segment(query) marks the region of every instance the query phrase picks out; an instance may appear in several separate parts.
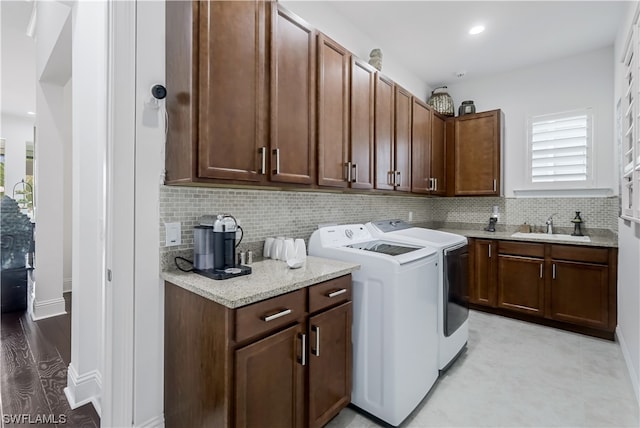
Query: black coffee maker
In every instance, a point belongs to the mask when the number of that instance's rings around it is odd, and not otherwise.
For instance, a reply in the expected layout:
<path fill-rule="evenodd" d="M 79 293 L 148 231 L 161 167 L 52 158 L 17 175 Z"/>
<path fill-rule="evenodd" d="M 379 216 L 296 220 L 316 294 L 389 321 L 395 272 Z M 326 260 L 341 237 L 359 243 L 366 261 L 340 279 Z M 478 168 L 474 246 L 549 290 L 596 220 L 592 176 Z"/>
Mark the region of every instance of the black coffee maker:
<path fill-rule="evenodd" d="M 228 214 L 218 214 L 212 226 L 213 244 L 213 268 L 195 270 L 195 272 L 213 279 L 226 279 L 251 273 L 251 268 L 243 265 L 236 265 L 235 258 L 236 247 L 240 244 L 243 236 L 243 231 L 234 217 Z M 240 239 L 236 242 L 236 232 L 241 231 Z"/>

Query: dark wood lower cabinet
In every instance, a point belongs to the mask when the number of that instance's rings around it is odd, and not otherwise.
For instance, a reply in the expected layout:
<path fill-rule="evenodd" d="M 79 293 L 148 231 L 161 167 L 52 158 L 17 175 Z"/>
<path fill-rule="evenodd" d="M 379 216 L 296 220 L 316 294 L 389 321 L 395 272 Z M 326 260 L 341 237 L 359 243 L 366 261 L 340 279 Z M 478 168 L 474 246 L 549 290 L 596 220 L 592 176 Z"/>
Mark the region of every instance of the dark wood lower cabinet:
<path fill-rule="evenodd" d="M 553 319 L 596 328 L 607 328 L 609 317 L 609 270 L 608 266 L 594 264 L 552 260 L 552 278 L 550 290 L 550 296 L 549 315 Z"/>
<path fill-rule="evenodd" d="M 324 312 L 309 319 L 310 342 L 309 369 L 309 427 L 321 427 L 331 420 L 337 412 L 348 404 L 351 399 L 352 365 L 351 331 L 352 317 L 352 304 L 349 302 Z"/>
<path fill-rule="evenodd" d="M 240 428 L 249 427 L 304 427 L 304 367 L 302 363 L 302 336 L 305 332 L 304 326 L 299 324 L 267 337 L 257 342 L 239 349 L 235 353 L 235 385 L 236 389 L 235 410 L 235 426 Z"/>
<path fill-rule="evenodd" d="M 518 242 L 480 239 L 470 239 L 471 304 L 474 308 L 613 340 L 617 321 L 617 249 L 585 246 Z"/>
<path fill-rule="evenodd" d="M 352 370 L 351 327 L 352 314 L 351 293 L 351 276 L 347 275 L 239 308 L 231 309 L 170 283 L 165 283 L 165 427 L 275 427 L 279 428 L 322 427 L 350 403 Z"/>
<path fill-rule="evenodd" d="M 498 291 L 497 306 L 503 308 L 538 316 L 544 316 L 544 281 L 543 277 L 544 263 L 544 259 L 529 258 L 525 257 L 504 255 L 500 254 L 498 257 Z"/>

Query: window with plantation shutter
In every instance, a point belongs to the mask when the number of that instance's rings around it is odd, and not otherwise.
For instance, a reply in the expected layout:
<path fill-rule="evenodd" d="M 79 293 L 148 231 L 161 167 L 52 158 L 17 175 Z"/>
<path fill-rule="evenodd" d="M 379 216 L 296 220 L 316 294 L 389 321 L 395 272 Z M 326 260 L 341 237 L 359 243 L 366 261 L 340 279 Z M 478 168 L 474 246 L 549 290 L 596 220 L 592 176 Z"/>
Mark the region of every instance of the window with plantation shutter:
<path fill-rule="evenodd" d="M 590 155 L 592 143 L 592 114 L 590 108 L 581 110 L 533 117 L 530 120 L 529 132 L 530 154 L 530 179 L 532 184 L 539 185 L 558 183 L 558 188 L 565 187 L 585 187 L 591 182 L 591 163 Z"/>

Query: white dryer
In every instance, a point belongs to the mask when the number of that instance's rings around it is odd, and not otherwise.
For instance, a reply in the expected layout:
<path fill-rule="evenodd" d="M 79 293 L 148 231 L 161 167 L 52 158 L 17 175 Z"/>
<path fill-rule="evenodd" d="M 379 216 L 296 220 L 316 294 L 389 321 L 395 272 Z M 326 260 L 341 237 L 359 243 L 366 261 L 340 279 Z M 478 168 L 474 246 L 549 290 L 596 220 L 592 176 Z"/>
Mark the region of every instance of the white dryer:
<path fill-rule="evenodd" d="M 413 226 L 401 220 L 384 220 L 367 223 L 366 226 L 373 236 L 383 239 L 388 239 L 414 245 L 427 245 L 435 247 L 439 250 L 439 293 L 438 302 L 439 370 L 445 370 L 464 349 L 468 340 L 468 298 L 469 294 L 468 285 L 468 242 L 466 237 L 456 234 Z"/>
<path fill-rule="evenodd" d="M 397 426 L 413 411 L 430 390 L 438 376 L 438 334 L 437 330 L 438 296 L 438 253 L 436 249 L 418 244 L 401 244 L 388 239 L 375 239 L 363 224 L 346 225 L 323 227 L 313 233 L 309 242 L 309 255 L 360 263 L 360 269 L 353 272 L 353 377 L 352 404 L 389 424 Z"/>

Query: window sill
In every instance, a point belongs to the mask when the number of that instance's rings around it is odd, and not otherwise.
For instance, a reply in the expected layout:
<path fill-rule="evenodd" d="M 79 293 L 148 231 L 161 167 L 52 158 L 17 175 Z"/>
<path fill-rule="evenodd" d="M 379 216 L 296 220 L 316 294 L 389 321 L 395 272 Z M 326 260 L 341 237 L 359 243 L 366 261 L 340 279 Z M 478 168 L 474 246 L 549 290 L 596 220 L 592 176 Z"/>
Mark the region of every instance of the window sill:
<path fill-rule="evenodd" d="M 558 197 L 573 198 L 596 197 L 603 197 L 601 198 L 617 196 L 611 188 L 584 188 L 580 189 L 522 189 L 513 191 L 515 198 L 551 198 Z"/>

